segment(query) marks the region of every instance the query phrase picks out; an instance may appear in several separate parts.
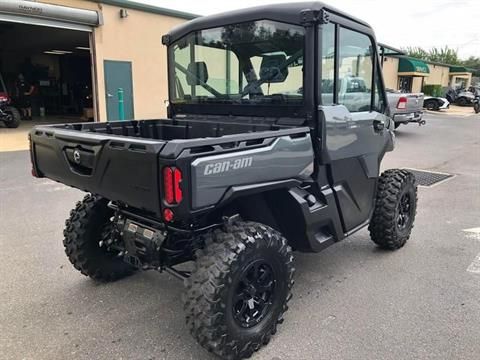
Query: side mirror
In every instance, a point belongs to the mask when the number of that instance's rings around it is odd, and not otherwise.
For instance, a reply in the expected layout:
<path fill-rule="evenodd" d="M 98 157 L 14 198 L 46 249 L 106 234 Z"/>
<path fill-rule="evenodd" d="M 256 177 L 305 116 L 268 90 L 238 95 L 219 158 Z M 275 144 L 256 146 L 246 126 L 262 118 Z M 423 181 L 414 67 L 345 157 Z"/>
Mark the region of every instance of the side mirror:
<path fill-rule="evenodd" d="M 205 62 L 201 61 L 197 62 L 193 62 L 188 65 L 187 70 L 186 78 L 187 84 L 191 86 L 200 85 L 207 82 L 208 80 L 208 72 L 207 67 Z"/>

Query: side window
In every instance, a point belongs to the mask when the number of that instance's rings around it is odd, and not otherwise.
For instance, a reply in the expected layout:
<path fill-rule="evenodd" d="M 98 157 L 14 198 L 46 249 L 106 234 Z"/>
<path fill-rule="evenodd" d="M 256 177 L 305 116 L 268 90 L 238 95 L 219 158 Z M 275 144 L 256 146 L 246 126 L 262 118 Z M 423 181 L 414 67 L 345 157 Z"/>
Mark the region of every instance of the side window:
<path fill-rule="evenodd" d="M 334 63 L 335 53 L 335 24 L 329 23 L 322 26 L 322 38 L 321 61 L 321 101 L 322 105 L 332 105 L 334 102 L 334 96 L 333 98 L 334 90 L 335 62 Z"/>
<path fill-rule="evenodd" d="M 371 40 L 368 36 L 345 28 L 340 28 L 339 41 L 339 68 L 337 80 L 337 85 L 338 103 L 343 105 L 351 112 L 370 111 L 372 89 L 373 61 L 372 54 L 373 52 Z"/>

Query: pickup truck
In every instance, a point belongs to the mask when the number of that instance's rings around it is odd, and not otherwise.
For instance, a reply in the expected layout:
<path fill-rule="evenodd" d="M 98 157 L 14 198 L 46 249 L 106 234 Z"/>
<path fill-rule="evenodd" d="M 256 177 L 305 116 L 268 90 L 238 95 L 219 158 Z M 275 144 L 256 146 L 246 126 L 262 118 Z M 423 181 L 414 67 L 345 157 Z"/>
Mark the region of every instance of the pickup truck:
<path fill-rule="evenodd" d="M 395 128 L 398 128 L 401 124 L 416 123 L 420 125 L 425 125 L 426 122 L 423 118 L 423 111 L 424 93 L 403 93 L 399 91 L 389 90 L 386 91 L 390 110 L 390 114 L 395 124 Z"/>
<path fill-rule="evenodd" d="M 390 119 L 374 33 L 369 24 L 322 3 L 310 2 L 263 6 L 198 18 L 175 28 L 162 38 L 168 52 L 169 98 L 168 119 L 36 126 L 30 133 L 32 173 L 83 190 L 88 193 L 72 210 L 66 222 L 63 244 L 69 260 L 81 273 L 99 281 L 112 281 L 142 270 L 165 271 L 183 280 L 186 288 L 183 299 L 188 329 L 204 348 L 225 359 L 245 359 L 268 342 L 282 321 L 292 294 L 294 267 L 293 251 L 318 252 L 367 226 L 374 243 L 381 248 L 395 250 L 404 246 L 410 236 L 416 212 L 417 192 L 414 175 L 405 170 L 391 169 L 380 174 L 380 163 L 385 153 L 394 147 L 393 125 Z M 339 92 L 326 85 L 333 78 L 333 84 L 348 73 L 354 75 Z"/>

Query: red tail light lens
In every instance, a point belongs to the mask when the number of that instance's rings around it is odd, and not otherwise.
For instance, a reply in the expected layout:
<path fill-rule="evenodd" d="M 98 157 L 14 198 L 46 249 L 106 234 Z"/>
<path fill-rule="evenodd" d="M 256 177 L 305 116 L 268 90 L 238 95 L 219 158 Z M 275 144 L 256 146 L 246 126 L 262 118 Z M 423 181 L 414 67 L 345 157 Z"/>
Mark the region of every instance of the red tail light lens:
<path fill-rule="evenodd" d="M 166 222 L 171 222 L 174 218 L 174 214 L 172 210 L 168 208 L 165 208 L 163 212 L 163 217 Z"/>
<path fill-rule="evenodd" d="M 183 199 L 183 195 L 182 191 L 180 187 L 180 183 L 182 180 L 182 175 L 181 171 L 177 168 L 174 168 L 173 172 L 174 192 L 175 201 L 176 203 L 180 203 Z"/>
<path fill-rule="evenodd" d="M 165 203 L 169 204 L 173 204 L 174 202 L 174 197 L 173 176 L 173 172 L 171 168 L 170 167 L 166 167 L 163 171 L 164 194 Z"/>
<path fill-rule="evenodd" d="M 173 167 L 165 167 L 163 170 L 164 197 L 165 202 L 170 205 L 177 204 L 181 202 L 183 198 L 183 194 L 181 189 L 180 184 L 182 180 L 182 174 L 179 168 Z"/>
<path fill-rule="evenodd" d="M 400 99 L 398 101 L 397 105 L 397 109 L 406 109 L 407 102 L 407 98 L 405 97 L 400 97 Z"/>

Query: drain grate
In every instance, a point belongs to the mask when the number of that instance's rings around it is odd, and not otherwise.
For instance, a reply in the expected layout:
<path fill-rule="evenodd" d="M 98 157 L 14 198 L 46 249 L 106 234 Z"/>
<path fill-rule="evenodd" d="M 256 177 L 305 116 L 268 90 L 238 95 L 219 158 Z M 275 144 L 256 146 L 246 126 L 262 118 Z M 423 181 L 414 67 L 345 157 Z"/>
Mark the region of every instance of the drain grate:
<path fill-rule="evenodd" d="M 455 175 L 444 173 L 435 172 L 429 171 L 406 168 L 403 170 L 407 170 L 413 173 L 416 179 L 417 185 L 426 187 L 430 187 L 446 180 L 453 177 Z"/>

